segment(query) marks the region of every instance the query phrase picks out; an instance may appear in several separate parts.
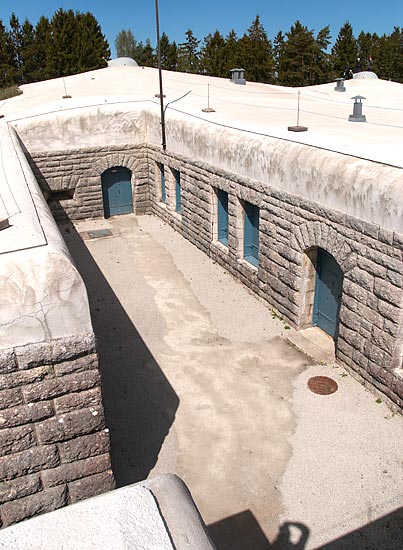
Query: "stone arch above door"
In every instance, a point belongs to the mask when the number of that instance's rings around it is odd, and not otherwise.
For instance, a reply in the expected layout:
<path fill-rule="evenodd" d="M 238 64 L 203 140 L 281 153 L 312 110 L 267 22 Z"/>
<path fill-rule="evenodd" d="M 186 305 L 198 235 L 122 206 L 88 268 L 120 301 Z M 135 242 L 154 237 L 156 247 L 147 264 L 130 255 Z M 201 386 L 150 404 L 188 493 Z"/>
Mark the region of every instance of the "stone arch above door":
<path fill-rule="evenodd" d="M 126 168 L 130 170 L 132 174 L 132 181 L 137 169 L 140 162 L 139 158 L 135 158 L 131 155 L 117 152 L 112 152 L 106 154 L 101 158 L 95 161 L 91 168 L 91 176 L 100 176 L 109 169 L 115 167 L 120 166 Z"/>
<path fill-rule="evenodd" d="M 293 233 L 293 238 L 301 252 L 305 252 L 313 248 L 321 248 L 333 256 L 339 265 L 343 272 L 345 274 L 357 266 L 357 254 L 353 250 L 349 242 L 349 239 L 337 232 L 334 228 L 327 224 L 322 222 L 308 222 L 298 226 Z"/>

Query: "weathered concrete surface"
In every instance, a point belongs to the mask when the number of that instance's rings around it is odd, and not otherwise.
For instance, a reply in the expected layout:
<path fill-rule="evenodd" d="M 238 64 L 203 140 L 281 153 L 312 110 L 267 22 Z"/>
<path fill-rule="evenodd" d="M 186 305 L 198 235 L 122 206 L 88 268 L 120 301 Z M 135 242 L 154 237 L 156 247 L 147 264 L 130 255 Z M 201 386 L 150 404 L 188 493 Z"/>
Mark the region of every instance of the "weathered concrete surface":
<path fill-rule="evenodd" d="M 402 160 L 400 150 L 402 111 L 401 84 L 382 81 L 349 80 L 349 94 L 342 97 L 334 89 L 334 82 L 301 90 L 301 118 L 310 131 L 296 134 L 287 131 L 287 127 L 296 120 L 297 90 L 249 82 L 245 87 L 236 86 L 223 79 L 168 72 L 164 77 L 164 90 L 167 104 L 193 89 L 181 102 L 168 109 L 166 120 L 169 152 L 186 156 L 224 170 L 257 180 L 375 224 L 400 232 L 403 224 L 403 208 L 400 198 Z M 61 151 L 86 147 L 145 143 L 160 146 L 159 102 L 154 98 L 158 85 L 158 70 L 150 68 L 125 67 L 99 70 L 64 78 L 72 99 L 62 99 L 63 81 L 59 79 L 22 86 L 23 95 L 8 100 L 3 109 L 6 119 L 16 128 L 29 152 Z M 352 106 L 350 97 L 357 94 L 366 96 L 367 124 L 351 124 L 348 119 Z M 218 107 L 214 113 L 205 114 L 200 110 L 205 106 L 208 83 Z M 388 108 L 385 107 L 384 97 L 388 97 Z"/>
<path fill-rule="evenodd" d="M 289 332 L 281 321 L 273 318 L 267 307 L 218 266 L 156 218 L 125 216 L 108 220 L 94 220 L 78 223 L 78 232 L 104 227 L 111 229 L 112 237 L 87 241 L 84 246 L 72 226 L 63 230 L 88 288 L 95 331 L 98 337 L 106 417 L 111 433 L 113 466 L 118 484 L 125 484 L 164 472 L 174 471 L 186 481 L 218 548 L 267 548 L 269 540 L 281 548 L 290 548 L 289 522 L 300 521 L 305 535 L 310 535 L 306 548 L 315 548 L 318 541 L 324 543 L 346 534 L 403 505 L 403 499 L 395 482 L 400 475 L 402 451 L 401 417 L 394 416 L 340 368 L 319 366 L 307 368 L 307 359 L 279 337 Z M 317 374 L 329 373 L 339 383 L 339 391 L 331 397 L 314 396 L 306 388 L 306 376 L 311 372 Z M 312 486 L 323 496 L 309 498 Z M 373 515 L 368 517 L 368 502 L 372 505 Z M 356 473 L 362 468 L 366 483 Z M 374 482 L 382 477 L 382 488 Z M 325 479 L 329 490 L 323 491 Z"/>
<path fill-rule="evenodd" d="M 96 497 L 9 528 L 0 533 L 0 550 L 36 550 L 40 548 L 51 550 L 97 550 L 109 548 L 116 550 L 172 550 L 173 546 L 153 495 L 147 488 L 140 486 L 133 486 Z"/>
<path fill-rule="evenodd" d="M 0 136 L 5 171 L 0 175 L 0 195 L 6 199 L 3 203 L 10 214 L 10 226 L 0 232 L 0 349 L 4 349 L 56 339 L 90 333 L 92 329 L 85 286 L 71 259 L 53 218 L 29 166 L 14 130 L 0 125 Z M 10 192 L 14 201 L 11 205 Z M 3 195 L 3 189 L 9 192 Z"/>

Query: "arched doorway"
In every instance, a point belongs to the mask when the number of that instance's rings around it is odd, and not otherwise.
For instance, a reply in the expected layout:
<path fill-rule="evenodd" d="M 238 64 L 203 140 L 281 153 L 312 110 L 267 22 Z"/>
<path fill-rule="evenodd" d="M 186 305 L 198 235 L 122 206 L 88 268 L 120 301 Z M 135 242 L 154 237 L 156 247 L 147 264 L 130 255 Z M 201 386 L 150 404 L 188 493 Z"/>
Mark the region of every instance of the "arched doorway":
<path fill-rule="evenodd" d="M 339 313 L 341 304 L 343 281 L 343 272 L 334 257 L 323 249 L 319 248 L 317 250 L 315 270 L 316 272 L 312 319 L 312 325 L 317 326 L 327 333 L 335 340 L 337 340 L 339 327 Z"/>
<path fill-rule="evenodd" d="M 105 171 L 101 176 L 104 211 L 105 218 L 116 215 L 129 213 L 133 212 L 133 204 L 131 180 L 131 172 L 129 169 L 122 167 L 114 167 Z"/>

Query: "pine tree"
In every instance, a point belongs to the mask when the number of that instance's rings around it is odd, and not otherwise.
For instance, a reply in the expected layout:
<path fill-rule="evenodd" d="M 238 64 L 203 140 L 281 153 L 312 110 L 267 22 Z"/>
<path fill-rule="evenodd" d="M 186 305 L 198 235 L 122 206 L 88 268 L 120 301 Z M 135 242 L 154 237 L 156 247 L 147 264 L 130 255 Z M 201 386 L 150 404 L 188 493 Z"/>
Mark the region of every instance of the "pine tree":
<path fill-rule="evenodd" d="M 33 82 L 48 79 L 54 76 L 52 65 L 52 38 L 50 21 L 46 17 L 41 16 L 37 23 L 34 31 L 33 58 L 34 69 L 31 75 L 31 81 Z"/>
<path fill-rule="evenodd" d="M 330 56 L 327 52 L 328 47 L 331 42 L 330 27 L 326 26 L 318 32 L 316 39 L 316 50 L 314 66 L 314 84 L 322 84 L 332 80 L 332 69 L 330 60 Z"/>
<path fill-rule="evenodd" d="M 334 76 L 341 77 L 347 70 L 347 68 L 354 69 L 357 61 L 357 55 L 358 51 L 357 46 L 357 42 L 354 36 L 352 27 L 348 21 L 341 27 L 331 53 Z"/>
<path fill-rule="evenodd" d="M 192 30 L 188 29 L 189 30 L 185 33 L 186 37 L 186 42 L 179 44 L 178 57 L 178 71 L 182 72 L 195 73 L 199 73 L 200 66 L 200 62 L 199 45 L 200 41 L 195 37 Z"/>
<path fill-rule="evenodd" d="M 33 81 L 36 70 L 35 47 L 35 38 L 34 29 L 31 23 L 26 18 L 21 28 L 20 55 L 19 82 L 22 84 L 28 83 Z"/>
<path fill-rule="evenodd" d="M 0 88 L 13 85 L 17 83 L 17 68 L 15 62 L 13 44 L 12 45 L 10 34 L 0 19 Z"/>
<path fill-rule="evenodd" d="M 397 82 L 403 82 L 403 28 L 395 26 L 392 33 L 389 35 L 383 35 L 379 41 L 379 58 L 377 61 L 376 65 L 379 77 Z"/>
<path fill-rule="evenodd" d="M 260 20 L 260 16 L 258 14 L 246 33 L 241 40 L 241 62 L 245 71 L 246 79 L 251 81 L 268 83 L 274 81 L 274 65 L 272 45 Z"/>
<path fill-rule="evenodd" d="M 365 70 L 372 70 L 369 62 L 372 56 L 373 52 L 373 39 L 371 34 L 361 31 L 357 39 L 357 50 L 358 48 L 357 56 L 361 59 L 363 68 Z"/>
<path fill-rule="evenodd" d="M 280 71 L 282 84 L 289 86 L 305 86 L 315 84 L 317 77 L 317 56 L 320 49 L 313 35 L 313 31 L 309 30 L 297 20 L 286 34 L 287 39 L 284 44 L 282 56 L 280 60 Z"/>
<path fill-rule="evenodd" d="M 222 36 L 217 29 L 213 35 L 210 34 L 204 38 L 204 45 L 201 52 L 201 67 L 203 74 L 214 76 L 222 77 L 226 76 L 225 60 L 223 54 L 225 43 L 223 36 Z"/>
<path fill-rule="evenodd" d="M 167 70 L 176 71 L 178 67 L 178 49 L 175 41 L 171 43 L 168 49 L 166 59 L 166 65 L 165 67 Z"/>
<path fill-rule="evenodd" d="M 142 55 L 138 58 L 141 60 L 137 62 L 142 66 L 153 67 L 157 66 L 156 65 L 156 57 L 149 38 L 147 38 L 145 44 L 143 48 Z"/>
<path fill-rule="evenodd" d="M 79 45 L 77 21 L 74 13 L 71 9 L 65 11 L 60 7 L 54 14 L 51 20 L 52 48 L 49 61 L 50 71 L 53 77 L 61 77 L 76 73 L 79 63 Z"/>
<path fill-rule="evenodd" d="M 169 49 L 170 47 L 170 42 L 168 37 L 165 32 L 163 32 L 160 38 L 160 42 L 161 62 L 161 68 L 164 69 L 168 69 L 167 62 Z"/>
<path fill-rule="evenodd" d="M 9 40 L 12 51 L 13 59 L 13 65 L 15 68 L 15 75 L 14 77 L 17 83 L 20 84 L 21 52 L 21 48 L 22 32 L 20 24 L 17 16 L 12 12 L 9 23 L 10 28 L 9 33 Z"/>
<path fill-rule="evenodd" d="M 225 42 L 223 50 L 223 71 L 224 71 L 222 76 L 230 78 L 230 70 L 236 68 L 240 68 L 241 63 L 241 59 L 240 50 L 241 49 L 239 40 L 233 28 L 229 33 L 225 39 Z"/>
<path fill-rule="evenodd" d="M 273 47 L 274 71 L 274 81 L 281 86 L 284 82 L 285 76 L 283 73 L 282 64 L 284 54 L 285 44 L 285 37 L 280 30 L 274 38 Z"/>
<path fill-rule="evenodd" d="M 90 12 L 84 13 L 76 13 L 77 30 L 78 56 L 77 72 L 82 72 L 105 67 L 110 56 L 110 51 L 108 42 L 102 32 L 99 24 L 95 18 Z"/>

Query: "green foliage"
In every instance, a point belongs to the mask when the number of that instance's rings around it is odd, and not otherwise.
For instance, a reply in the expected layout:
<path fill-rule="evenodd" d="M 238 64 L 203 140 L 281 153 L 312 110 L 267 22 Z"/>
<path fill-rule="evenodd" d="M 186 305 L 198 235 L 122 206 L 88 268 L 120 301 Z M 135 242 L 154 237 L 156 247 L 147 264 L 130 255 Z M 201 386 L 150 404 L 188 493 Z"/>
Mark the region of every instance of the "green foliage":
<path fill-rule="evenodd" d="M 131 30 L 123 30 L 119 32 L 115 39 L 115 46 L 118 57 L 129 57 L 133 59 L 141 66 L 156 66 L 156 56 L 152 47 L 149 39 L 147 39 L 145 45 L 141 41 L 139 42 L 136 40 Z"/>
<path fill-rule="evenodd" d="M 203 74 L 215 76 L 224 77 L 228 74 L 226 70 L 225 61 L 223 54 L 225 44 L 225 40 L 218 30 L 213 35 L 209 34 L 204 40 L 204 45 L 201 51 L 201 67 Z"/>
<path fill-rule="evenodd" d="M 374 58 L 376 61 L 376 66 L 378 73 L 378 77 L 403 83 L 403 28 L 394 27 L 393 31 L 389 36 L 384 35 L 379 39 L 378 58 Z"/>
<path fill-rule="evenodd" d="M 403 82 L 403 28 L 396 26 L 390 34 L 381 36 L 361 31 L 356 40 L 349 22 L 345 23 L 340 29 L 330 55 L 328 49 L 331 38 L 328 25 L 316 34 L 297 20 L 288 32 L 279 31 L 271 43 L 258 14 L 240 39 L 232 29 L 225 38 L 218 30 L 206 36 L 202 42 L 195 37 L 192 30 L 187 30 L 184 43 L 171 42 L 164 31 L 160 39 L 161 65 L 163 69 L 230 78 L 229 71 L 234 68 L 244 68 L 246 80 L 292 86 L 303 86 L 321 84 L 343 75 L 347 68 L 358 68 L 357 61 L 358 56 L 362 70 L 374 70 L 380 78 Z M 11 13 L 8 29 L 0 19 L 0 88 L 59 77 L 104 67 L 110 55 L 110 48 L 94 15 L 60 8 L 55 12 L 50 20 L 42 15 L 35 27 L 26 19 L 21 25 L 16 15 Z M 131 30 L 122 30 L 116 36 L 115 45 L 118 56 L 126 56 L 135 59 L 139 65 L 155 67 L 157 63 L 156 51 L 148 38 L 144 43 L 136 40 Z"/>
<path fill-rule="evenodd" d="M 330 41 L 330 32 L 328 26 L 320 30 L 316 38 L 315 37 L 313 31 L 304 26 L 297 20 L 285 37 L 280 33 L 276 36 L 274 48 L 277 78 L 279 84 L 290 86 L 304 86 L 322 84 L 329 80 L 331 68 L 329 61 L 329 57 L 326 51 Z"/>
<path fill-rule="evenodd" d="M 110 55 L 110 49 L 98 23 L 91 13 L 83 13 L 60 9 L 54 13 L 50 22 L 46 17 L 42 16 L 35 27 L 26 19 L 22 26 L 14 13 L 11 15 L 8 30 L 0 20 L 0 87 L 12 84 L 21 84 L 73 74 L 106 66 L 106 60 Z"/>
<path fill-rule="evenodd" d="M 186 38 L 185 42 L 178 45 L 178 66 L 177 70 L 181 72 L 193 73 L 196 74 L 200 72 L 200 56 L 199 47 L 200 41 L 194 35 L 192 30 L 188 29 L 185 34 Z"/>
<path fill-rule="evenodd" d="M 0 88 L 6 87 L 16 83 L 17 79 L 17 69 L 15 61 L 13 47 L 9 33 L 1 20 L 0 21 Z"/>
<path fill-rule="evenodd" d="M 352 27 L 348 21 L 341 27 L 331 52 L 332 58 L 332 66 L 335 76 L 340 77 L 349 69 L 354 69 L 357 59 L 358 49 L 357 42 L 354 36 Z"/>
<path fill-rule="evenodd" d="M 240 61 L 244 68 L 246 78 L 251 81 L 269 83 L 274 81 L 274 63 L 272 45 L 262 24 L 258 14 L 252 23 L 247 32 L 241 39 Z"/>

